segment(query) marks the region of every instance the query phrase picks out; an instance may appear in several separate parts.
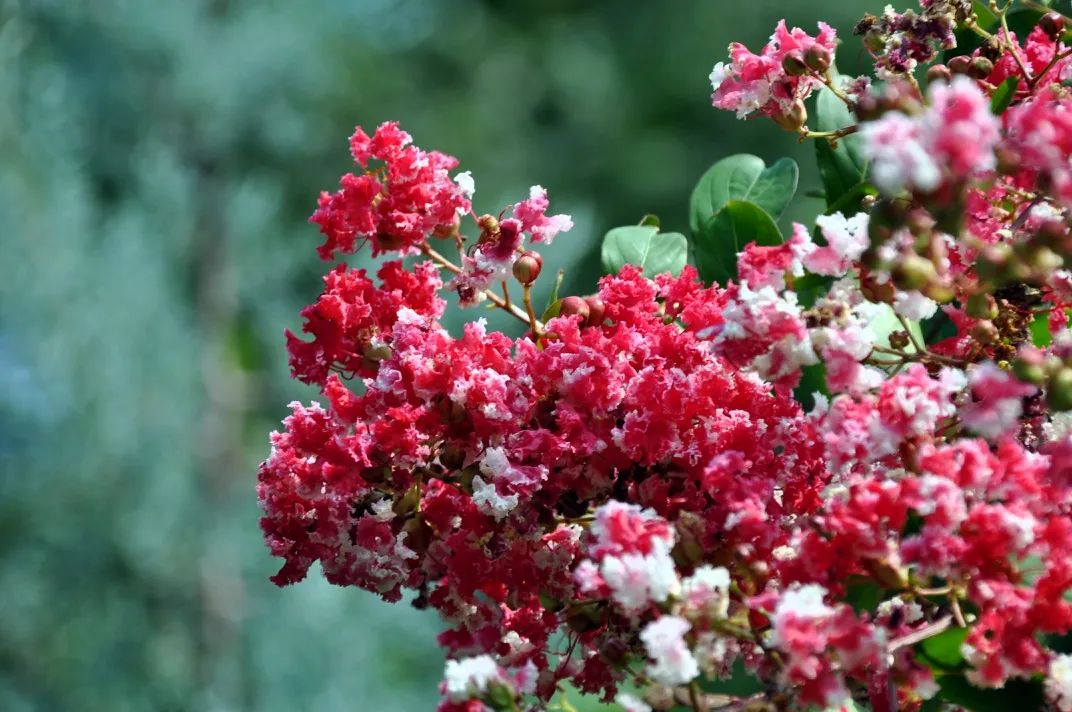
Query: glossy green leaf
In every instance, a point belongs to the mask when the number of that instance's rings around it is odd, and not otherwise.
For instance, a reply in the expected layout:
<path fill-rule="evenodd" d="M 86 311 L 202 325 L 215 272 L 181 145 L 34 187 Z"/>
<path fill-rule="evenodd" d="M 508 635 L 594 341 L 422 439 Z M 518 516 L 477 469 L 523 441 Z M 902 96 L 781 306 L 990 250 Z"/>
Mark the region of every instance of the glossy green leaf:
<path fill-rule="evenodd" d="M 866 176 L 868 164 L 861 151 L 861 137 L 856 133 L 842 138 L 833 146 L 826 140 L 815 140 L 819 168 L 828 208 L 833 208 L 847 194 L 854 190 L 858 191 Z M 824 87 L 818 92 L 814 122 L 814 131 L 832 131 L 856 124 L 856 118 L 842 101 L 828 89 Z M 853 210 L 855 206 L 844 206 L 849 210 Z M 864 193 L 860 193 L 857 201 L 863 197 Z"/>
<path fill-rule="evenodd" d="M 660 228 L 661 226 L 661 220 L 657 215 L 651 214 L 645 214 L 637 224 L 641 226 L 650 226 Z"/>
<path fill-rule="evenodd" d="M 657 227 L 645 225 L 614 228 L 605 235 L 602 246 L 602 262 L 605 273 L 612 274 L 618 272 L 626 263 L 640 266 L 646 276 L 651 277 L 664 273 L 679 274 L 687 262 L 688 242 L 684 235 L 677 233 L 660 233 Z"/>
<path fill-rule="evenodd" d="M 998 22 L 997 15 L 989 8 L 989 4 L 983 0 L 973 0 L 973 11 L 977 18 L 977 23 L 984 29 L 991 29 L 997 26 Z"/>
<path fill-rule="evenodd" d="M 803 366 L 801 370 L 801 379 L 799 383 L 794 389 L 794 397 L 806 411 L 810 411 L 814 408 L 817 394 L 824 396 L 830 396 L 826 378 L 826 368 L 823 362 Z"/>
<path fill-rule="evenodd" d="M 760 157 L 746 154 L 737 154 L 718 161 L 699 180 L 690 198 L 689 211 L 690 228 L 695 236 L 731 201 L 747 201 L 759 207 L 774 219 L 779 219 L 795 193 L 799 177 L 799 168 L 793 160 L 783 157 L 768 168 Z"/>
<path fill-rule="evenodd" d="M 1043 348 L 1049 346 L 1052 342 L 1052 336 L 1050 332 L 1048 314 L 1044 313 L 1040 313 L 1035 315 L 1030 325 L 1030 331 L 1033 344 L 1038 347 Z"/>
<path fill-rule="evenodd" d="M 962 666 L 964 662 L 962 651 L 962 646 L 969 632 L 969 628 L 952 627 L 940 634 L 927 639 L 920 643 L 919 651 L 921 658 L 932 667 L 948 670 L 956 669 Z"/>
<path fill-rule="evenodd" d="M 1013 710 L 1041 710 L 1046 709 L 1042 682 L 1038 680 L 1009 680 L 1002 689 L 982 689 L 972 686 L 961 674 L 939 675 L 938 680 L 940 688 L 939 696 L 946 701 L 963 707 L 974 712 L 1009 712 Z"/>
<path fill-rule="evenodd" d="M 1019 76 L 1011 76 L 999 85 L 994 91 L 991 97 L 991 110 L 993 114 L 998 115 L 1002 114 L 1011 103 L 1015 95 L 1018 86 Z"/>
<path fill-rule="evenodd" d="M 556 280 L 553 288 L 548 300 L 548 303 L 541 317 L 541 321 L 546 321 L 559 315 L 561 303 L 558 296 L 564 277 L 564 270 L 560 269 L 557 274 Z"/>
<path fill-rule="evenodd" d="M 884 346 L 889 346 L 889 339 L 891 334 L 896 331 L 905 331 L 904 326 L 894 310 L 887 304 L 878 305 L 877 313 L 868 326 L 875 337 L 875 343 Z M 907 331 L 913 339 L 921 343 L 923 342 L 922 330 L 918 322 L 906 319 L 905 323 L 908 327 Z M 916 351 L 911 343 L 903 349 L 907 352 Z"/>
<path fill-rule="evenodd" d="M 730 200 L 695 236 L 694 244 L 696 264 L 702 279 L 707 283 L 716 282 L 723 284 L 737 277 L 737 254 L 749 243 L 754 241 L 758 244 L 767 246 L 781 244 L 784 240 L 772 217 L 759 206 L 746 201 Z"/>

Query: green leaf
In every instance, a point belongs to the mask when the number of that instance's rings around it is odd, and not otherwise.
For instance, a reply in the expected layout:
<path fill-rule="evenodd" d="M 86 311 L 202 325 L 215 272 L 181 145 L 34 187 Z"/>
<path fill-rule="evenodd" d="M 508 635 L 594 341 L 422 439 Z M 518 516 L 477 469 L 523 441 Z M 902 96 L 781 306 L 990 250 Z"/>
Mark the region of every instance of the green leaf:
<path fill-rule="evenodd" d="M 805 411 L 810 411 L 815 407 L 816 393 L 826 396 L 830 396 L 826 378 L 826 370 L 824 362 L 814 363 L 802 367 L 802 373 L 800 382 L 794 389 L 794 397 Z"/>
<path fill-rule="evenodd" d="M 644 226 L 650 226 L 660 228 L 661 224 L 660 218 L 656 215 L 652 214 L 645 214 L 637 225 Z"/>
<path fill-rule="evenodd" d="M 738 200 L 730 200 L 717 214 L 714 219 L 703 226 L 702 230 L 696 233 L 694 242 L 696 263 L 702 279 L 707 283 L 716 282 L 723 284 L 737 277 L 737 254 L 750 242 L 754 241 L 759 245 L 771 246 L 781 244 L 784 240 L 772 217 L 760 207 L 752 203 Z"/>
<path fill-rule="evenodd" d="M 1009 680 L 1002 689 L 982 689 L 974 687 L 961 675 L 943 675 L 938 678 L 940 689 L 939 695 L 943 700 L 963 707 L 974 712 L 1009 712 L 1009 710 L 1041 710 L 1046 708 L 1044 697 L 1043 686 L 1040 680 Z"/>
<path fill-rule="evenodd" d="M 875 336 L 875 343 L 884 346 L 889 346 L 889 337 L 893 332 L 905 330 L 892 307 L 882 303 L 868 327 Z M 923 343 L 922 330 L 918 322 L 905 319 L 908 329 L 908 333 L 918 342 Z M 915 351 L 914 346 L 910 343 L 903 349 L 907 352 Z"/>
<path fill-rule="evenodd" d="M 996 115 L 1001 115 L 1011 103 L 1015 95 L 1018 85 L 1019 77 L 1015 75 L 1009 77 L 996 88 L 993 93 L 991 99 L 991 112 Z"/>
<path fill-rule="evenodd" d="M 1050 332 L 1048 315 L 1045 313 L 1038 313 L 1034 317 L 1030 325 L 1030 331 L 1033 344 L 1038 347 L 1043 348 L 1049 346 L 1052 342 L 1052 336 Z"/>
<path fill-rule="evenodd" d="M 815 142 L 819 169 L 824 187 L 828 208 L 832 208 L 847 194 L 865 181 L 868 164 L 862 153 L 862 139 L 858 133 L 841 138 L 833 148 L 827 140 L 819 140 Z M 841 100 L 827 88 L 823 87 L 819 91 L 816 103 L 815 131 L 832 131 L 856 124 L 856 119 Z"/>
<path fill-rule="evenodd" d="M 872 185 L 865 181 L 861 181 L 846 192 L 839 198 L 828 206 L 826 213 L 830 214 L 838 212 L 851 215 L 856 213 L 860 208 L 862 201 L 865 197 L 878 195 L 878 190 Z"/>
<path fill-rule="evenodd" d="M 919 651 L 920 655 L 929 666 L 945 670 L 954 670 L 963 666 L 964 660 L 961 648 L 969 632 L 968 628 L 953 627 L 938 635 L 927 639 L 920 643 Z"/>
<path fill-rule="evenodd" d="M 699 180 L 690 198 L 689 211 L 690 227 L 694 235 L 700 232 L 707 223 L 731 201 L 747 201 L 755 204 L 776 220 L 781 216 L 796 191 L 799 175 L 798 165 L 792 160 L 787 158 L 780 159 L 768 168 L 760 157 L 746 154 L 737 154 L 718 161 Z"/>
<path fill-rule="evenodd" d="M 868 579 L 850 582 L 847 588 L 845 601 L 850 604 L 857 613 L 864 612 L 871 613 L 886 598 L 884 588 Z"/>
<path fill-rule="evenodd" d="M 606 273 L 611 274 L 618 272 L 626 263 L 640 266 L 646 276 L 651 277 L 664 273 L 678 274 L 686 264 L 688 245 L 687 239 L 681 233 L 659 233 L 657 227 L 641 225 L 614 228 L 605 235 L 602 246 L 602 264 Z"/>
<path fill-rule="evenodd" d="M 982 0 L 974 0 L 972 4 L 973 6 L 973 11 L 977 18 L 978 25 L 984 29 L 988 30 L 997 26 L 998 22 L 998 17 L 989 7 L 988 3 Z"/>
<path fill-rule="evenodd" d="M 957 332 L 956 326 L 943 310 L 938 310 L 935 315 L 925 320 L 921 324 L 921 329 L 924 335 L 924 343 L 931 345 L 950 337 L 956 336 Z"/>
<path fill-rule="evenodd" d="M 834 280 L 832 277 L 825 276 L 807 272 L 804 276 L 792 279 L 793 292 L 796 292 L 799 304 L 806 309 L 812 307 L 819 297 L 826 294 Z"/>
<path fill-rule="evenodd" d="M 558 297 L 559 291 L 564 279 L 564 270 L 560 269 L 557 274 L 556 280 L 553 288 L 548 300 L 548 303 L 541 317 L 541 321 L 546 321 L 559 315 L 561 303 Z"/>

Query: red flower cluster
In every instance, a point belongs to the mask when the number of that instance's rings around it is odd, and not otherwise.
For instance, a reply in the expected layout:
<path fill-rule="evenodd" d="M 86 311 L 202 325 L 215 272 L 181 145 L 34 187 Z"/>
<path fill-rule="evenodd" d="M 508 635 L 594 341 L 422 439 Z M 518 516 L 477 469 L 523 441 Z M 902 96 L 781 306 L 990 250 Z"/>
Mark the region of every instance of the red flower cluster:
<path fill-rule="evenodd" d="M 366 171 L 360 175 L 349 173 L 342 177 L 339 192 L 321 194 L 318 208 L 309 220 L 319 225 L 327 241 L 317 250 L 324 260 L 331 260 L 338 253 L 351 253 L 356 249 L 358 240 L 371 240 L 373 255 L 391 251 L 411 252 L 431 234 L 450 235 L 457 226 L 459 215 L 470 212 L 471 188 L 464 179 L 454 182 L 447 173 L 458 165 L 457 158 L 434 151 L 425 152 L 411 144 L 411 137 L 394 122 L 386 122 L 380 126 L 371 138 L 358 126 L 350 140 L 350 150 L 355 162 Z M 383 163 L 372 169 L 369 162 L 374 159 Z"/>
<path fill-rule="evenodd" d="M 824 24 L 815 38 L 781 24 L 760 56 L 734 44 L 729 65 L 716 65 L 716 105 L 744 116 L 766 115 L 805 138 L 828 141 L 823 177 L 850 170 L 856 186 L 825 180 L 829 212 L 778 241 L 759 218 L 729 277 L 704 274 L 705 264 L 726 263 L 715 231 L 722 210 L 771 211 L 785 171 L 762 173 L 764 205 L 704 206 L 695 268 L 680 261 L 654 279 L 620 257 L 622 234 L 664 241 L 643 255 L 679 244 L 646 223 L 606 239 L 607 271 L 595 294 L 558 298 L 539 319 L 531 297 L 543 260 L 532 250 L 573 225 L 567 215 L 549 215 L 548 193 L 538 186 L 496 216 L 471 213 L 472 181 L 449 156 L 417 149 L 395 123 L 351 137 L 351 153 L 365 173 L 344 175 L 340 192 L 323 195 L 313 218 L 328 238 L 319 251 L 326 260 L 370 239 L 372 253 L 424 254 L 423 263 L 385 262 L 374 278 L 341 264 L 327 273 L 321 297 L 302 311 L 307 341 L 287 332 L 293 375 L 320 390 L 324 405 L 294 405 L 258 474 L 267 546 L 284 561 L 275 583 L 297 583 L 317 564 L 327 580 L 436 609 L 447 625 L 439 640 L 448 653 L 440 712 L 540 710 L 566 683 L 637 712 L 687 705 L 697 712 L 718 707 L 718 682 L 744 669 L 762 691 L 729 700 L 734 709 L 920 709 L 928 699 L 963 704 L 965 685 L 979 695 L 1014 680 L 1061 712 L 1072 712 L 1072 658 L 1053 646 L 1072 631 L 1072 340 L 1067 328 L 1072 299 L 1072 104 L 1062 18 L 1047 13 L 1023 46 L 1003 27 L 983 30 L 963 0 L 924 0 L 920 12 L 887 13 L 858 27 L 885 83 L 840 78 L 830 69 L 835 32 Z M 486 300 L 525 324 L 522 337 L 491 331 L 478 319 L 454 337 L 442 326 L 443 288 L 456 291 L 463 306 Z M 817 89 L 846 104 L 855 123 L 816 133 L 807 128 L 803 101 Z M 982 35 L 980 48 L 929 70 L 924 90 L 908 72 L 956 43 L 955 27 Z M 458 248 L 455 262 L 431 246 L 436 237 Z"/>

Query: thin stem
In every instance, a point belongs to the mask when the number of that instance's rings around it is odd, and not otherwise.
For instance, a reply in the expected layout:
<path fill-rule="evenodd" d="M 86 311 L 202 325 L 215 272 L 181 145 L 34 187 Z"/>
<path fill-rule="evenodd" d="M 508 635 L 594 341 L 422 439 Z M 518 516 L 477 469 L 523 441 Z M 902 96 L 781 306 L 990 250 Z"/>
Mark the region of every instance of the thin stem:
<path fill-rule="evenodd" d="M 504 279 L 501 283 L 503 294 L 503 299 L 506 306 L 508 309 L 512 306 L 507 282 Z"/>
<path fill-rule="evenodd" d="M 830 131 L 811 131 L 804 128 L 801 132 L 801 139 L 826 139 L 829 141 L 835 141 L 843 137 L 856 133 L 859 129 L 859 124 L 853 125 Z"/>
<path fill-rule="evenodd" d="M 1072 50 L 1069 50 L 1063 53 L 1058 53 L 1055 45 L 1054 57 L 1051 60 L 1041 72 L 1030 84 L 1032 89 L 1051 71 L 1058 62 L 1072 55 Z"/>
<path fill-rule="evenodd" d="M 899 314 L 895 314 L 898 321 L 902 327 L 912 345 L 915 349 L 917 353 L 926 353 L 926 349 L 924 345 L 921 344 L 913 333 L 904 317 Z"/>
<path fill-rule="evenodd" d="M 488 288 L 482 292 L 491 302 L 527 325 L 531 326 L 536 330 L 542 329 L 542 325 L 531 314 L 527 314 L 515 305 L 510 303 Z M 460 274 L 462 269 L 453 263 L 425 242 L 421 246 L 421 251 L 438 265 L 454 274 Z"/>
<path fill-rule="evenodd" d="M 942 587 L 934 588 L 913 588 L 912 592 L 917 595 L 924 596 L 941 596 L 949 594 L 952 590 L 951 586 L 947 585 Z"/>
<path fill-rule="evenodd" d="M 527 284 L 523 286 L 523 299 L 527 316 L 527 320 L 530 325 L 534 335 L 538 339 L 542 334 L 542 325 L 538 320 L 536 316 L 532 301 L 531 286 Z"/>
<path fill-rule="evenodd" d="M 848 106 L 850 110 L 854 108 L 854 104 L 847 94 L 835 84 L 827 73 L 818 75 L 818 77 L 831 91 L 837 97 Z"/>
<path fill-rule="evenodd" d="M 950 627 L 953 621 L 953 615 L 947 615 L 936 621 L 916 631 L 894 639 L 890 641 L 887 647 L 887 651 L 891 653 L 903 647 L 909 647 L 917 643 L 940 634 Z"/>
<path fill-rule="evenodd" d="M 950 606 L 955 620 L 958 626 L 962 628 L 967 628 L 967 623 L 961 610 L 955 591 L 951 591 L 949 595 Z"/>
<path fill-rule="evenodd" d="M 694 712 L 705 712 L 701 704 L 701 692 L 697 680 L 692 680 L 689 685 L 689 692 L 690 702 Z"/>
<path fill-rule="evenodd" d="M 1024 79 L 1030 86 L 1034 85 L 1035 80 L 1024 63 L 1015 45 L 1012 41 L 1007 19 L 1007 13 L 1003 10 L 1000 14 L 1000 21 L 1004 37 L 1004 42 L 1008 50 L 1012 55 Z M 1005 10 L 1009 9 L 1006 6 Z"/>

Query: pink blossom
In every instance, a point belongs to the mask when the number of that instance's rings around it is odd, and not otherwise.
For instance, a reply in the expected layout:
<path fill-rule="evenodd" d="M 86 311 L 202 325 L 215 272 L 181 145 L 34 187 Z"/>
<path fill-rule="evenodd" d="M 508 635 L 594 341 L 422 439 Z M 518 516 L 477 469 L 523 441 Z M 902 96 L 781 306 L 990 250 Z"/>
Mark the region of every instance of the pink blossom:
<path fill-rule="evenodd" d="M 959 182 L 981 171 L 991 170 L 995 163 L 993 151 L 999 139 L 999 120 L 990 112 L 988 99 L 973 81 L 964 77 L 955 77 L 952 83 L 933 82 L 928 89 L 928 105 L 920 116 L 909 116 L 898 111 L 888 112 L 878 120 L 862 124 L 861 132 L 865 154 L 872 160 L 871 175 L 875 184 L 886 192 L 893 194 L 905 188 L 930 194 L 946 181 Z"/>
<path fill-rule="evenodd" d="M 658 682 L 671 686 L 687 684 L 699 674 L 698 665 L 683 636 L 692 628 L 687 621 L 679 617 L 664 615 L 647 625 L 639 635 L 651 662 L 647 668 L 648 674 Z"/>
<path fill-rule="evenodd" d="M 759 55 L 754 54 L 741 44 L 735 42 L 729 46 L 730 64 L 717 63 L 711 73 L 710 78 L 713 89 L 712 102 L 715 107 L 737 112 L 738 118 L 747 118 L 758 113 L 773 117 L 785 116 L 792 112 L 794 104 L 807 98 L 821 83 L 816 76 L 789 76 L 782 66 L 784 57 L 791 52 L 803 53 L 813 46 L 825 47 L 832 55 L 836 46 L 836 31 L 824 23 L 819 23 L 819 34 L 813 38 L 798 28 L 788 29 L 784 20 L 780 20 L 770 40 Z"/>
<path fill-rule="evenodd" d="M 973 401 L 961 410 L 961 419 L 964 424 L 978 434 L 991 439 L 995 439 L 1009 432 L 1016 427 L 1023 410 L 1022 399 L 1033 394 L 1038 390 L 1033 386 L 1022 383 L 1009 373 L 1000 369 L 991 362 L 985 362 L 968 373 Z"/>

